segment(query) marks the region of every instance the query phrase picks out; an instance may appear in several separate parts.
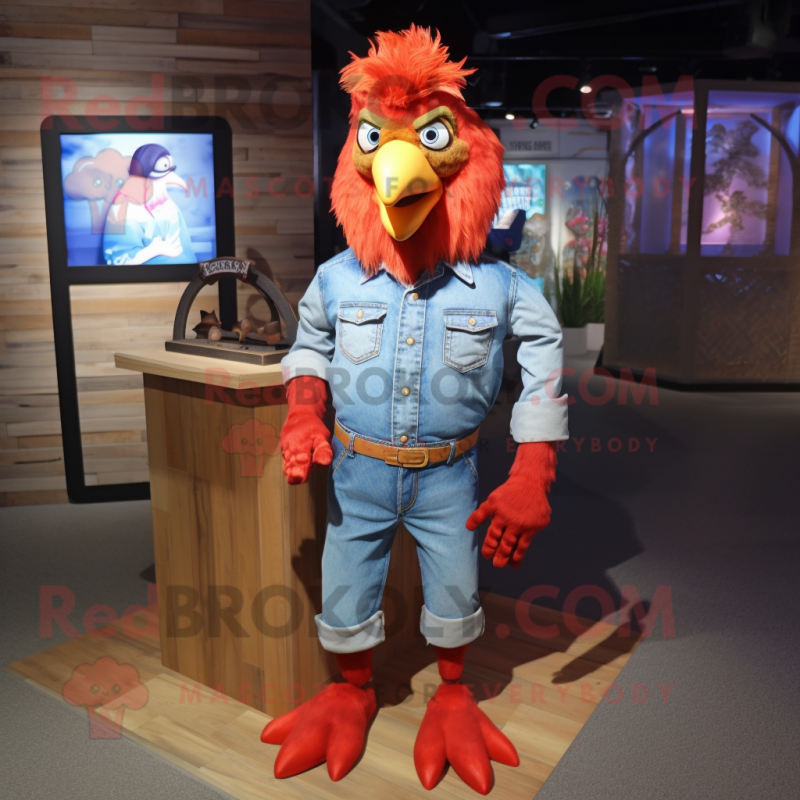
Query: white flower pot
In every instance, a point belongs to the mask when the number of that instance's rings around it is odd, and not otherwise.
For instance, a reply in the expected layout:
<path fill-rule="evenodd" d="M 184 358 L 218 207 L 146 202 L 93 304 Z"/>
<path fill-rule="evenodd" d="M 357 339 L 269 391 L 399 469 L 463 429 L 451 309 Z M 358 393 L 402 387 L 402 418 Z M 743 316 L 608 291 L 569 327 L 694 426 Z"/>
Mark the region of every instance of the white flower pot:
<path fill-rule="evenodd" d="M 604 337 L 605 323 L 589 323 L 586 327 L 586 348 L 590 351 L 599 351 L 602 349 L 604 342 Z"/>
<path fill-rule="evenodd" d="M 579 328 L 562 328 L 564 353 L 566 355 L 581 355 L 585 354 L 587 349 L 586 340 L 586 326 Z"/>

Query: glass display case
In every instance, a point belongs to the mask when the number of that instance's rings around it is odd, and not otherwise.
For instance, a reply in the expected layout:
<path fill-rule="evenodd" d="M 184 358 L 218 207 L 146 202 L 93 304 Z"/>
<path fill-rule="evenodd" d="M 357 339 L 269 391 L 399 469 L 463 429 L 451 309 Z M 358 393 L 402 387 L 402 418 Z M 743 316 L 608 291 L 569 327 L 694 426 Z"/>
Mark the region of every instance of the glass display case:
<path fill-rule="evenodd" d="M 687 385 L 719 383 L 800 383 L 800 290 L 795 196 L 800 190 L 798 151 L 800 144 L 800 84 L 696 81 L 692 87 L 626 99 L 620 108 L 619 127 L 611 134 L 609 228 L 604 365 L 613 368 L 654 369 L 658 377 Z"/>

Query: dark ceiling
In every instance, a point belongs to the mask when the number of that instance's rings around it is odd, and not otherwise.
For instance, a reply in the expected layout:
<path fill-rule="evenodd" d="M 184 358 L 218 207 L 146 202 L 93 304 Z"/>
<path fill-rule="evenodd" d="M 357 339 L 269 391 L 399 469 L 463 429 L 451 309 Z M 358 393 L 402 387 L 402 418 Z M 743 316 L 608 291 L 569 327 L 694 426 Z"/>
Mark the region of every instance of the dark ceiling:
<path fill-rule="evenodd" d="M 486 107 L 486 102 L 502 98 L 502 112 L 531 110 L 534 88 L 553 74 L 573 76 L 581 82 L 604 74 L 618 76 L 634 87 L 641 86 L 644 75 L 655 75 L 662 85 L 673 83 L 680 77 L 800 81 L 800 8 L 789 0 L 750 2 L 742 0 L 605 0 L 601 2 L 566 0 L 544 3 L 527 0 L 419 0 L 409 3 L 386 0 L 312 0 L 315 28 L 315 63 L 337 69 L 343 62 L 337 53 L 337 64 L 325 63 L 337 48 L 336 35 L 326 35 L 325 30 L 345 29 L 365 54 L 368 36 L 379 30 L 400 30 L 412 22 L 439 29 L 454 58 L 468 57 L 468 64 L 480 69 L 465 93 L 468 102 L 488 115 L 501 112 Z M 577 89 L 557 89 L 548 96 L 548 107 L 552 112 L 569 114 L 581 104 Z"/>

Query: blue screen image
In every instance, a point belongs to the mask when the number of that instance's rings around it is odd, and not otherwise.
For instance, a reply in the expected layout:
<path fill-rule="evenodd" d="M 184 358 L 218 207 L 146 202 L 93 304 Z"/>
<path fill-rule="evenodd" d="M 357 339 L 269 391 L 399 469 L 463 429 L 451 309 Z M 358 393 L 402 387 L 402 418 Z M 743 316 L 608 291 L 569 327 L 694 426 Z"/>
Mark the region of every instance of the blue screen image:
<path fill-rule="evenodd" d="M 530 219 L 536 213 L 545 214 L 546 184 L 546 164 L 520 164 L 504 163 L 504 169 L 506 184 L 501 196 L 501 201 L 495 221 L 495 225 L 503 215 L 514 209 L 521 209 L 525 211 L 526 218 Z"/>
<path fill-rule="evenodd" d="M 213 135 L 209 133 L 109 133 L 61 134 L 61 165 L 68 266 L 134 266 L 140 264 L 193 264 L 216 257 L 217 245 L 214 187 Z"/>

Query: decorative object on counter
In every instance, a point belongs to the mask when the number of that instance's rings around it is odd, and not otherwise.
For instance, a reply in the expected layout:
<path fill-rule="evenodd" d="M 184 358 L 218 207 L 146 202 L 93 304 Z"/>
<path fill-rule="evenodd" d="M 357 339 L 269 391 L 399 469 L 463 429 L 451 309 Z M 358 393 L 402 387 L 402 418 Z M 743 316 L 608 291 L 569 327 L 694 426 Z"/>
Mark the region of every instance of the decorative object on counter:
<path fill-rule="evenodd" d="M 254 332 L 255 324 L 250 318 L 245 318 L 233 324 L 230 331 L 226 330 L 217 319 L 215 311 L 209 312 L 201 311 L 202 321 L 193 329 L 199 339 L 205 339 L 212 342 L 218 342 L 224 339 L 231 341 L 238 339 L 239 343 L 247 342 L 254 344 L 261 344 L 265 343 L 273 345 L 281 341 L 282 337 L 280 322 L 276 320 L 263 324 Z"/>
<path fill-rule="evenodd" d="M 216 314 L 215 310 L 208 312 L 201 310 L 201 322 L 192 329 L 197 335 L 198 338 L 209 338 L 210 331 L 215 328 L 221 328 L 221 323 Z"/>
<path fill-rule="evenodd" d="M 272 321 L 258 328 L 258 334 L 260 334 L 268 344 L 274 344 L 281 340 L 282 333 L 281 335 L 280 323 L 277 321 Z"/>
<path fill-rule="evenodd" d="M 173 328 L 173 339 L 165 343 L 165 350 L 263 365 L 279 362 L 294 342 L 297 330 L 297 320 L 289 304 L 272 281 L 254 268 L 254 262 L 244 259 L 222 257 L 201 263 L 199 273 L 189 284 L 180 300 Z M 273 319 L 256 329 L 256 324 L 247 317 L 232 325 L 230 331 L 224 329 L 214 312 L 201 311 L 201 322 L 193 329 L 198 338 L 186 339 L 187 317 L 193 301 L 204 286 L 212 284 L 221 278 L 231 276 L 252 285 L 262 294 L 273 314 Z M 282 323 L 286 333 L 282 335 Z"/>
<path fill-rule="evenodd" d="M 232 326 L 232 332 L 239 333 L 239 341 L 240 343 L 245 339 L 247 335 L 253 331 L 254 326 L 251 320 L 247 318 L 244 318 Z"/>

